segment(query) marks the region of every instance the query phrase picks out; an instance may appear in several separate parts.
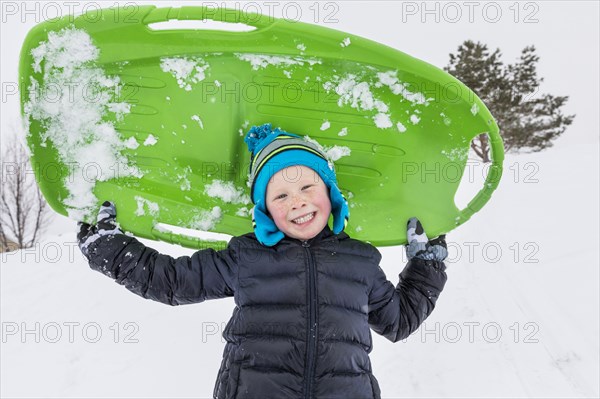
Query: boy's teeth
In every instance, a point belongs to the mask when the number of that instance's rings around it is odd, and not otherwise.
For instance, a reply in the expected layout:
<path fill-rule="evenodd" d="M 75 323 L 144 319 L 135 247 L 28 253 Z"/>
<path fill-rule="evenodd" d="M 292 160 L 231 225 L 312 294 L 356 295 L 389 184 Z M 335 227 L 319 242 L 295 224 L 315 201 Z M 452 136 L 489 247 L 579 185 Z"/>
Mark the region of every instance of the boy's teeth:
<path fill-rule="evenodd" d="M 304 223 L 310 220 L 314 217 L 314 212 L 302 218 L 300 218 L 293 220 L 293 222 L 299 224 Z"/>

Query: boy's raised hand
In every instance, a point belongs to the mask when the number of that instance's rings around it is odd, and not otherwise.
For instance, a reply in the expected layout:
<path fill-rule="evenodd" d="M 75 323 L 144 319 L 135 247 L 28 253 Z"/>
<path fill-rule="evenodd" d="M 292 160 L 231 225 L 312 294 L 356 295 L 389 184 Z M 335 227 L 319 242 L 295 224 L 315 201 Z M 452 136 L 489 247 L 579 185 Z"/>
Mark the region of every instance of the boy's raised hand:
<path fill-rule="evenodd" d="M 432 240 L 429 240 L 420 222 L 416 217 L 413 217 L 408 220 L 407 227 L 407 237 L 408 245 L 406 246 L 406 250 L 408 261 L 415 257 L 425 260 L 432 260 L 443 261 L 447 256 L 447 246 L 445 240 L 445 234 L 438 237 Z"/>
<path fill-rule="evenodd" d="M 91 225 L 84 222 L 78 222 L 77 224 L 80 228 L 78 235 L 77 233 L 78 245 L 81 251 L 86 258 L 88 257 L 88 247 L 92 242 L 96 241 L 99 237 L 107 235 L 124 234 L 119 228 L 116 223 L 116 209 L 115 204 L 109 201 L 105 201 L 100 208 L 97 217 L 97 225 Z"/>

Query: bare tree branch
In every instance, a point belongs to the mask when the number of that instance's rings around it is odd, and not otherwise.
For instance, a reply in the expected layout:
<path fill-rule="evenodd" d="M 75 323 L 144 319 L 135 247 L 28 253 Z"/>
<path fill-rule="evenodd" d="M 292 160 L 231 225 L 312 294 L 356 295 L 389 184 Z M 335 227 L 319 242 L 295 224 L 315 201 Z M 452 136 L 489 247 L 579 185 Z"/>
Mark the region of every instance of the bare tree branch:
<path fill-rule="evenodd" d="M 0 203 L 0 250 L 4 250 L 13 246 L 20 248 L 32 247 L 40 237 L 50 218 L 47 204 L 41 193 L 33 175 L 28 173 L 30 162 L 26 151 L 13 133 L 13 135 L 2 140 L 2 165 Z"/>

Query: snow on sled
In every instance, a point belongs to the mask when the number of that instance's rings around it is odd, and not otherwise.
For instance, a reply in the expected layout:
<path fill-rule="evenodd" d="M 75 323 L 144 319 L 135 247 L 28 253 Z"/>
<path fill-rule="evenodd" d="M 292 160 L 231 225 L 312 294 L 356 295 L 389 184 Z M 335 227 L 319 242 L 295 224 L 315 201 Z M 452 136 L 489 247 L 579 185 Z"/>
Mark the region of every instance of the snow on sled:
<path fill-rule="evenodd" d="M 318 26 L 232 10 L 198 7 L 162 8 L 139 6 L 132 10 L 110 9 L 43 22 L 31 29 L 21 51 L 20 68 L 23 113 L 28 134 L 27 139 L 39 186 L 53 210 L 91 224 L 103 200 L 115 201 L 121 227 L 137 236 L 176 243 L 192 248 L 223 248 L 228 240 L 207 238 L 206 232 L 240 235 L 251 231 L 251 203 L 247 184 L 249 156 L 243 137 L 252 125 L 267 123 L 318 142 L 334 163 L 339 185 L 351 208 L 347 232 L 350 236 L 380 246 L 405 244 L 407 219 L 417 215 L 431 237 L 446 233 L 471 218 L 490 198 L 500 179 L 504 154 L 497 124 L 481 100 L 466 86 L 442 70 L 392 48 L 351 34 Z M 482 132 L 488 134 L 493 162 L 483 187 L 464 209 L 457 208 L 454 198 L 465 169 L 471 140 Z M 207 20 L 244 24 L 250 31 L 191 29 L 154 29 L 158 24 L 173 20 L 183 22 Z"/>

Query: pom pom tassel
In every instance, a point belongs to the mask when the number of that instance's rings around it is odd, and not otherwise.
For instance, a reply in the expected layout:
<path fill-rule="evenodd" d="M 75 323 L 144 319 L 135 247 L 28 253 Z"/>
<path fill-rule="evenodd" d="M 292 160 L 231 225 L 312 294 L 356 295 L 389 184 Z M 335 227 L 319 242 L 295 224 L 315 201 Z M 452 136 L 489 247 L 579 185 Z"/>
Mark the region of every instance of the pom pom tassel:
<path fill-rule="evenodd" d="M 283 132 L 278 128 L 272 129 L 272 123 L 266 123 L 258 126 L 252 126 L 246 135 L 244 140 L 247 145 L 250 152 L 254 153 L 256 148 L 265 138 L 271 134 Z"/>

